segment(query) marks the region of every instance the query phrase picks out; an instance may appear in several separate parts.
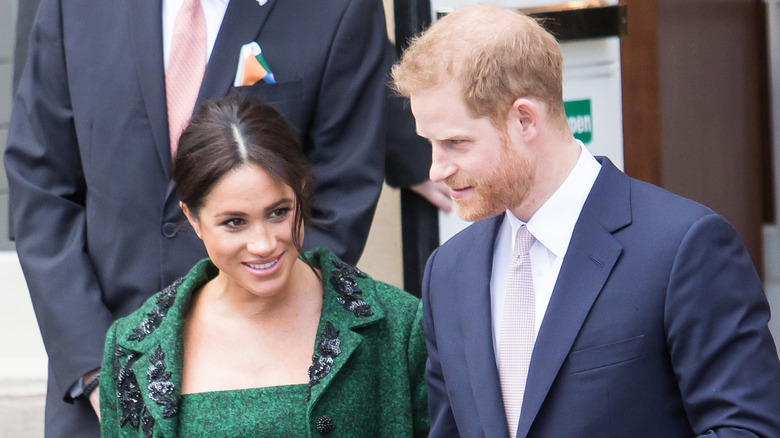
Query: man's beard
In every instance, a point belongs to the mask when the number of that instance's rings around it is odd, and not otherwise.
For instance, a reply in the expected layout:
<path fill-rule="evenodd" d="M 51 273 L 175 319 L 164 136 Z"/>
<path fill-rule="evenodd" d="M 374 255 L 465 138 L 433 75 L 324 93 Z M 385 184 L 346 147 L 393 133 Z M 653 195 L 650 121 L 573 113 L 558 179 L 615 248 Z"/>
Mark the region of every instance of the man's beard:
<path fill-rule="evenodd" d="M 472 187 L 472 193 L 465 199 L 454 200 L 455 209 L 458 216 L 467 221 L 476 221 L 497 215 L 506 210 L 520 205 L 526 198 L 533 180 L 536 168 L 527 155 L 521 153 L 506 141 L 502 141 L 500 161 L 498 165 L 489 176 L 480 181 L 467 178 L 461 181 L 455 177 L 449 178 L 443 182 L 451 187 Z"/>

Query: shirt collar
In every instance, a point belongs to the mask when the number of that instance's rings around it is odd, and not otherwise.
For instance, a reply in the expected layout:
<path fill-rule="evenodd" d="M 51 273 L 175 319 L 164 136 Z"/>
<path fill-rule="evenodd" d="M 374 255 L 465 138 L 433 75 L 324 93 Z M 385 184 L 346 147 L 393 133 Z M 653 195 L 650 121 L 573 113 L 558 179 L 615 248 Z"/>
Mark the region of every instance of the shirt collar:
<path fill-rule="evenodd" d="M 600 164 L 580 141 L 581 151 L 577 163 L 562 184 L 531 218 L 527 224 L 529 232 L 544 246 L 557 257 L 562 259 L 565 255 L 575 226 L 581 211 L 601 168 Z M 525 223 L 514 215 L 511 211 L 507 210 L 507 215 L 511 228 L 512 249 L 514 242 L 518 229 Z"/>

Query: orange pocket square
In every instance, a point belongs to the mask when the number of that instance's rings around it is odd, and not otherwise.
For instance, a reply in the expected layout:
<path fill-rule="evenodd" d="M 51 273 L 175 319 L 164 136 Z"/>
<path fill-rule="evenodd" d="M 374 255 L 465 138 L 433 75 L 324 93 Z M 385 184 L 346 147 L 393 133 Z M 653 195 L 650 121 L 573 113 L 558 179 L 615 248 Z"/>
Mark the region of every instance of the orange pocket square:
<path fill-rule="evenodd" d="M 262 54 L 262 50 L 257 42 L 251 42 L 242 46 L 239 56 L 238 65 L 234 82 L 234 86 L 248 86 L 253 85 L 262 80 L 270 84 L 276 83 L 274 75 Z"/>

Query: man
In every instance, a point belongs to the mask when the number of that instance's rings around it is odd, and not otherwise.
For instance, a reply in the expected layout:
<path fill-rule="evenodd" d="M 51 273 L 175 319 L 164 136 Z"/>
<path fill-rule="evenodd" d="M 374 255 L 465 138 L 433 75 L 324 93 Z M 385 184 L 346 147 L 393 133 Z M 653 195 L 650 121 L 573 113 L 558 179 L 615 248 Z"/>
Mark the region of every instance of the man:
<path fill-rule="evenodd" d="M 430 357 L 427 369 L 432 437 L 694 437 L 780 437 L 780 364 L 767 324 L 770 315 L 761 284 L 739 237 L 725 220 L 707 208 L 623 175 L 607 158 L 594 158 L 570 133 L 563 110 L 561 56 L 557 42 L 533 20 L 511 11 L 479 5 L 464 7 L 438 21 L 411 46 L 393 72 L 396 88 L 410 99 L 419 132 L 433 143 L 432 180 L 446 182 L 460 217 L 478 221 L 436 250 L 427 264 L 423 290 L 426 338 Z M 522 243 L 513 255 L 515 241 Z"/>
<path fill-rule="evenodd" d="M 17 246 L 50 362 L 46 414 L 46 436 L 97 436 L 98 420 L 84 394 L 101 361 L 105 333 L 111 321 L 137 308 L 145 299 L 187 272 L 206 252 L 194 233 L 185 228 L 169 175 L 171 158 L 175 151 L 175 131 L 183 126 L 169 122 L 170 104 L 181 101 L 174 90 L 191 89 L 191 83 L 172 79 L 172 65 L 186 73 L 203 73 L 194 86 L 193 102 L 183 110 L 185 122 L 196 102 L 233 93 L 248 93 L 275 107 L 301 134 L 305 152 L 317 179 L 313 222 L 306 232 L 305 248 L 327 246 L 347 261 L 356 263 L 362 251 L 383 181 L 385 80 L 389 62 L 382 4 L 373 0 L 333 0 L 326 2 L 306 0 L 155 0 L 133 1 L 79 0 L 42 0 L 31 34 L 28 60 L 13 110 L 5 157 Z M 275 78 L 234 86 L 242 45 L 256 41 Z M 177 26 L 185 9 L 192 25 Z M 185 32 L 197 28 L 197 38 Z"/>

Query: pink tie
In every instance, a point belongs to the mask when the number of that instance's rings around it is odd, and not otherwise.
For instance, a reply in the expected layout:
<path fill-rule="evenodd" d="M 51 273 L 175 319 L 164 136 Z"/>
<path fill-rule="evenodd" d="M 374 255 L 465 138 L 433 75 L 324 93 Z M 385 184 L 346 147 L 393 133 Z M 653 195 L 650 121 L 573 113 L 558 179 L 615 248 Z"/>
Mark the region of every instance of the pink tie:
<path fill-rule="evenodd" d="M 508 282 L 499 341 L 499 374 L 504 405 L 511 438 L 516 436 L 528 372 L 535 339 L 535 299 L 529 251 L 534 239 L 524 224 L 517 232 L 514 251 L 509 269 Z"/>
<path fill-rule="evenodd" d="M 185 0 L 176 16 L 168 68 L 166 74 L 166 93 L 168 114 L 171 156 L 175 156 L 178 140 L 193 111 L 205 70 L 206 62 L 206 30 L 205 17 L 199 0 Z"/>

